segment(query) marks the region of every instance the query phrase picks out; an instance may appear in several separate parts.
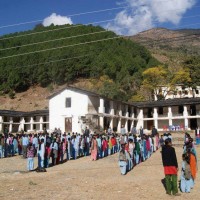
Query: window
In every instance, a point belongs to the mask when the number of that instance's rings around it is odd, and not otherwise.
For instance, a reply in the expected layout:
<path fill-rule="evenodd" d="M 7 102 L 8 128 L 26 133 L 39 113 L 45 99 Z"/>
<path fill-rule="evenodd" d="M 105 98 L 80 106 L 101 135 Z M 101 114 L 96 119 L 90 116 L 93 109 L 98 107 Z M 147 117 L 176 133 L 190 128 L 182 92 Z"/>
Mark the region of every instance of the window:
<path fill-rule="evenodd" d="M 65 104 L 66 108 L 70 108 L 71 106 L 71 98 L 66 98 Z"/>
<path fill-rule="evenodd" d="M 196 89 L 195 91 L 197 95 L 199 94 L 199 90 Z"/>
<path fill-rule="evenodd" d="M 182 114 L 183 112 L 183 106 L 179 106 L 178 110 L 179 114 Z"/>
<path fill-rule="evenodd" d="M 163 107 L 159 107 L 158 111 L 159 115 L 163 115 Z"/>

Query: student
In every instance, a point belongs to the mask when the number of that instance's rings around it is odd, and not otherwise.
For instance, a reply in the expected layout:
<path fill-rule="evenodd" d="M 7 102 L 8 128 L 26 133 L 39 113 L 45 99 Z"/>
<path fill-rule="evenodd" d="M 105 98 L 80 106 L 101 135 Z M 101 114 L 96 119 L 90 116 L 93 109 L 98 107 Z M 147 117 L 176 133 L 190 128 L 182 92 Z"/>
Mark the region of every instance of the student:
<path fill-rule="evenodd" d="M 166 191 L 168 195 L 172 195 L 179 196 L 180 194 L 178 193 L 177 180 L 178 166 L 175 149 L 172 146 L 171 139 L 169 138 L 165 140 L 165 144 L 162 149 L 162 160 L 164 168 L 165 177 L 166 183 Z"/>
<path fill-rule="evenodd" d="M 26 135 L 25 134 L 22 138 L 22 147 L 23 157 L 26 158 L 27 154 L 27 147 L 29 143 L 28 136 Z"/>
<path fill-rule="evenodd" d="M 67 159 L 70 160 L 72 156 L 72 150 L 71 137 L 68 137 L 67 150 Z"/>
<path fill-rule="evenodd" d="M 51 152 L 50 143 L 46 143 L 45 149 L 44 162 L 44 167 L 47 168 L 49 167 L 50 154 Z"/>
<path fill-rule="evenodd" d="M 91 146 L 91 159 L 95 161 L 96 160 L 97 160 L 98 146 L 96 139 L 97 138 L 93 136 Z"/>
<path fill-rule="evenodd" d="M 40 144 L 39 143 L 38 154 L 38 170 L 41 171 L 42 169 L 43 167 L 44 169 L 44 159 L 45 149 L 44 140 L 42 137 Z"/>
<path fill-rule="evenodd" d="M 60 160 L 62 164 L 64 160 L 64 155 L 66 151 L 66 145 L 65 138 L 63 138 L 60 146 Z"/>
<path fill-rule="evenodd" d="M 180 187 L 181 191 L 185 193 L 190 193 L 191 185 L 191 181 L 190 179 L 192 178 L 191 173 L 190 167 L 189 156 L 187 154 L 183 154 L 182 157 L 182 161 L 183 159 L 182 163 L 181 178 Z"/>
<path fill-rule="evenodd" d="M 135 154 L 135 163 L 136 165 L 139 164 L 140 158 L 140 146 L 138 141 L 136 141 L 135 144 L 134 152 Z"/>
<path fill-rule="evenodd" d="M 33 143 L 29 143 L 28 147 L 27 148 L 27 170 L 30 171 L 34 170 L 34 148 L 32 144 Z"/>
<path fill-rule="evenodd" d="M 121 149 L 119 153 L 118 162 L 120 168 L 121 174 L 121 175 L 125 175 L 127 171 L 128 154 L 126 150 L 125 151 L 125 146 L 123 143 L 121 146 Z"/>
<path fill-rule="evenodd" d="M 105 137 L 104 136 L 102 143 L 102 157 L 106 157 L 108 154 L 108 144 Z"/>
<path fill-rule="evenodd" d="M 51 149 L 52 164 L 53 165 L 54 165 L 56 164 L 56 160 L 58 156 L 58 145 L 55 138 L 54 137 L 53 142 L 50 147 Z"/>
<path fill-rule="evenodd" d="M 36 133 L 33 138 L 33 146 L 35 150 L 34 156 L 35 155 L 36 157 L 38 146 L 38 139 Z"/>
<path fill-rule="evenodd" d="M 0 133 L 0 158 L 3 158 L 3 150 L 4 142 L 4 138 Z"/>

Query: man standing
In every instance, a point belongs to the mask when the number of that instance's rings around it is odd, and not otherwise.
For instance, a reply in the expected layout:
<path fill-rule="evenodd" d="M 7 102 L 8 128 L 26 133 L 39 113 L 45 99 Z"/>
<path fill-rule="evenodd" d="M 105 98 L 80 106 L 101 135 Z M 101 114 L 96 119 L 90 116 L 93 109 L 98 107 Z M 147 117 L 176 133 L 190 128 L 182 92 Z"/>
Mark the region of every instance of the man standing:
<path fill-rule="evenodd" d="M 84 133 L 84 137 L 87 136 L 85 137 L 89 137 L 90 131 L 86 126 L 86 128 Z"/>
<path fill-rule="evenodd" d="M 154 127 L 156 126 L 153 126 L 152 131 L 152 135 L 153 137 L 157 135 L 157 133 L 158 133 L 156 128 Z"/>
<path fill-rule="evenodd" d="M 144 132 L 144 131 L 143 127 L 140 127 L 139 134 L 142 139 Z"/>
<path fill-rule="evenodd" d="M 180 194 L 178 193 L 177 180 L 178 166 L 175 149 L 172 146 L 171 139 L 169 138 L 165 140 L 165 144 L 162 148 L 162 160 L 164 168 L 165 177 L 166 185 L 166 191 L 168 195 L 172 195 L 179 196 Z"/>

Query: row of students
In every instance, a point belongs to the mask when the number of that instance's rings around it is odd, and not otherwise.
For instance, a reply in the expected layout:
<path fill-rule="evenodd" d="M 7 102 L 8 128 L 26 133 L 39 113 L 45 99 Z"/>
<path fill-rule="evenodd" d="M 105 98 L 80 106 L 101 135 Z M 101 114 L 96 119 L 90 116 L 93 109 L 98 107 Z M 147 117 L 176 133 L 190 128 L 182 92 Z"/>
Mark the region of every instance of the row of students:
<path fill-rule="evenodd" d="M 142 137 L 142 139 L 140 136 L 136 137 L 129 137 L 129 138 L 128 142 L 122 142 L 121 145 L 121 149 L 119 153 L 118 162 L 120 169 L 122 175 L 124 175 L 129 171 L 135 166 L 142 162 L 143 162 L 149 158 L 160 146 L 159 140 L 159 136 L 158 134 L 154 136 L 149 136 L 144 134 Z"/>
<path fill-rule="evenodd" d="M 197 171 L 197 157 L 196 150 L 194 145 L 193 140 L 189 134 L 187 133 L 185 133 L 185 142 L 183 147 L 182 164 L 181 172 L 181 176 L 180 181 L 181 179 L 180 186 L 180 190 L 184 193 L 190 193 L 191 189 L 194 187 Z"/>

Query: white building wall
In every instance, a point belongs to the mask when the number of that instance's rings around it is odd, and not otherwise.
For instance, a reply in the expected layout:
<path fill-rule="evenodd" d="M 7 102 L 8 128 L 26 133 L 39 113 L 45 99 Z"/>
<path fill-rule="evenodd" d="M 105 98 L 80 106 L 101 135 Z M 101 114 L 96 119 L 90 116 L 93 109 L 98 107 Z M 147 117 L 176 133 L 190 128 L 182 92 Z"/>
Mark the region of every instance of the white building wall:
<path fill-rule="evenodd" d="M 81 116 L 85 116 L 88 112 L 88 96 L 85 94 L 80 93 L 67 89 L 57 95 L 53 97 L 49 100 L 49 114 L 50 130 L 54 130 L 56 128 L 54 127 L 59 128 L 63 131 L 65 131 L 65 118 L 70 117 L 72 118 L 72 131 L 75 132 L 80 132 L 81 130 L 81 126 L 79 122 L 79 117 Z M 71 106 L 70 108 L 66 108 L 66 98 L 71 98 Z"/>

